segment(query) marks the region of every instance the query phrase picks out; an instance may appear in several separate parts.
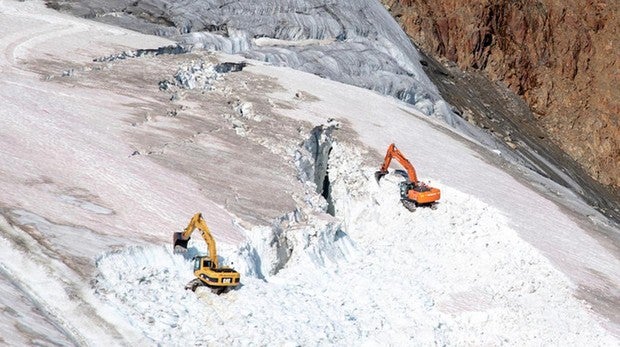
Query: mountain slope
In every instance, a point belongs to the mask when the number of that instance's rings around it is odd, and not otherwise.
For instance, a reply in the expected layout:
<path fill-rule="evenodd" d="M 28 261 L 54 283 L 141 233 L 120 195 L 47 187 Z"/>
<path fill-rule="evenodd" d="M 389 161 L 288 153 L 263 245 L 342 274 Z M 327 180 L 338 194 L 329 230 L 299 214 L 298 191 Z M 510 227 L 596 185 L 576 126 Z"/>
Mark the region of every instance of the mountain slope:
<path fill-rule="evenodd" d="M 618 74 L 611 72 L 618 67 L 620 52 L 617 32 L 620 28 L 620 23 L 617 19 L 620 7 L 617 1 L 584 2 L 580 1 L 529 0 L 509 2 L 473 1 L 464 4 L 459 1 L 430 2 L 423 0 L 384 0 L 383 2 L 401 22 L 404 29 L 425 52 L 452 61 L 463 69 L 484 71 L 492 81 L 500 81 L 526 101 L 536 116 L 536 123 L 555 143 L 586 168 L 590 175 L 603 184 L 616 188 L 620 187 L 620 139 L 618 92 Z"/>
<path fill-rule="evenodd" d="M 19 312 L 39 311 L 29 329 L 23 329 L 24 316 L 2 317 L 2 336 L 8 344 L 61 343 L 98 345 L 146 343 L 151 344 L 241 343 L 344 343 L 383 342 L 425 344 L 501 343 L 616 344 L 617 322 L 608 320 L 616 306 L 619 263 L 612 243 L 594 239 L 580 221 L 517 180 L 518 170 L 479 146 L 476 139 L 466 139 L 405 104 L 369 91 L 292 70 L 248 60 L 241 72 L 215 73 L 217 64 L 239 62 L 244 58 L 206 53 L 152 55 L 96 62 L 94 58 L 166 45 L 169 41 L 70 17 L 42 8 L 37 2 L 1 2 L 3 83 L 0 138 L 2 223 L 0 275 L 20 293 Z M 202 211 L 217 240 L 222 262 L 241 270 L 243 287 L 219 297 L 207 291 L 185 292 L 182 286 L 192 277 L 189 259 L 171 255 L 170 234 L 181 229 L 196 211 Z M 371 177 L 387 145 L 394 140 L 416 166 L 420 177 L 445 192 L 438 210 L 421 209 L 412 215 L 398 204 L 397 175 L 388 175 L 379 187 Z M 613 304 L 605 307 L 586 295 L 593 310 L 572 295 L 585 286 Z M 325 181 L 320 163 L 328 165 L 329 192 L 322 196 L 316 184 Z M 604 220 L 575 199 L 574 203 L 604 226 Z M 193 254 L 205 248 L 196 238 L 191 244 Z M 333 216 L 326 212 L 329 199 L 334 205 Z M 44 274 L 33 282 L 32 273 Z M 571 200 L 569 191 L 557 190 Z M 552 184 L 532 176 L 539 184 Z"/>

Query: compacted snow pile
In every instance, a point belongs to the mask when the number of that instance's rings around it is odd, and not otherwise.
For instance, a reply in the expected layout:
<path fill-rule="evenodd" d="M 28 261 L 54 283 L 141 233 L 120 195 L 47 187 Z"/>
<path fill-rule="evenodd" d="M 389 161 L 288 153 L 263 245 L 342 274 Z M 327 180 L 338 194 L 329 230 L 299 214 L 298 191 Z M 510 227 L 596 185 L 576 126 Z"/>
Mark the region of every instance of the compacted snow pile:
<path fill-rule="evenodd" d="M 373 180 L 373 168 L 363 167 L 355 149 L 345 148 L 334 141 L 329 162 L 329 174 L 336 218 L 342 222 L 338 233 L 318 229 L 313 236 L 299 231 L 309 226 L 293 223 L 284 230 L 291 250 L 282 269 L 272 275 L 259 271 L 261 259 L 271 259 L 269 240 L 255 237 L 249 246 L 254 252 L 247 252 L 247 245 L 223 262 L 245 270 L 241 287 L 219 296 L 204 288 L 193 293 L 182 288 L 192 277 L 191 256 L 206 250 L 201 240 L 192 240 L 189 255 L 173 255 L 169 247 L 135 247 L 103 256 L 98 262 L 97 292 L 111 302 L 153 341 L 182 345 L 222 343 L 245 344 L 358 344 L 362 343 L 438 345 L 487 344 L 521 345 L 531 343 L 569 345 L 602 345 L 616 343 L 587 312 L 586 304 L 574 298 L 570 282 L 531 247 L 521 240 L 498 211 L 473 197 L 436 182 L 445 198 L 435 210 L 421 207 L 412 214 L 400 204 L 398 190 L 399 175 L 389 174 L 378 184 Z M 317 248 L 321 249 L 323 257 L 316 257 Z M 300 213 L 310 212 L 307 205 Z M 333 235 L 327 241 L 323 235 Z M 225 254 L 235 253 L 231 248 Z"/>

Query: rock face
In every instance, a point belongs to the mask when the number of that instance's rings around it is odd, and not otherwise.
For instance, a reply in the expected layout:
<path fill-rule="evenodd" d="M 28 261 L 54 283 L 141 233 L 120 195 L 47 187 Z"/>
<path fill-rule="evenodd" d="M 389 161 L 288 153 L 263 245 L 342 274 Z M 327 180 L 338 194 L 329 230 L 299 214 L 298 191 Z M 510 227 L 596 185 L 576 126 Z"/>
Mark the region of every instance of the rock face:
<path fill-rule="evenodd" d="M 562 0 L 528 0 L 506 1 L 480 0 L 465 1 L 447 0 L 382 0 L 407 33 L 421 49 L 441 60 L 450 60 L 465 70 L 482 70 L 492 81 L 500 81 L 526 101 L 536 116 L 536 121 L 552 140 L 585 168 L 593 178 L 606 185 L 620 187 L 620 37 L 619 2 L 615 0 L 596 1 Z"/>

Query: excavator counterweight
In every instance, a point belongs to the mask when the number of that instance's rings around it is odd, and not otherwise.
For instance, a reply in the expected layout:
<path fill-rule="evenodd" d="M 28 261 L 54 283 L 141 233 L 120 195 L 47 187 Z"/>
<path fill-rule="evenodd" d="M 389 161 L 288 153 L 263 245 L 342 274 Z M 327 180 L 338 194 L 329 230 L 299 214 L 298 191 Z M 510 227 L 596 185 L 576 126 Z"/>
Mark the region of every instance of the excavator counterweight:
<path fill-rule="evenodd" d="M 220 267 L 217 255 L 215 242 L 201 214 L 196 212 L 183 232 L 177 232 L 173 233 L 173 253 L 183 253 L 187 252 L 187 246 L 193 232 L 196 228 L 200 230 L 209 250 L 209 256 L 200 256 L 194 257 L 194 275 L 197 277 L 186 285 L 186 289 L 190 289 L 194 291 L 198 286 L 208 286 L 215 292 L 219 294 L 225 291 L 229 288 L 239 285 L 240 281 L 240 274 L 235 270 L 226 266 Z"/>
<path fill-rule="evenodd" d="M 375 177 L 377 182 L 388 173 L 388 169 L 392 159 L 396 159 L 404 168 L 407 174 L 407 180 L 399 184 L 402 204 L 410 211 L 414 211 L 417 206 L 428 206 L 435 207 L 436 202 L 440 199 L 440 190 L 429 186 L 422 182 L 418 181 L 415 169 L 409 161 L 393 143 L 388 148 L 383 163 L 379 170 L 375 172 Z"/>

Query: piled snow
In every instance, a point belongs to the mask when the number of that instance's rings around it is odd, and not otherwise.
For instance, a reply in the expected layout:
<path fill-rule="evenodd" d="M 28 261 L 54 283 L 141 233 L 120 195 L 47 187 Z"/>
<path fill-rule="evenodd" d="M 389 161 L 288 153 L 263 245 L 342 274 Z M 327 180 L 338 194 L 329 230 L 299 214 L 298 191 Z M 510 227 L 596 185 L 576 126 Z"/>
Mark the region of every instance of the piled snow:
<path fill-rule="evenodd" d="M 420 208 L 412 214 L 400 206 L 397 182 L 403 179 L 398 175 L 386 176 L 378 186 L 371 178 L 372 170 L 360 171 L 341 163 L 353 163 L 362 161 L 345 152 L 352 152 L 335 144 L 331 176 L 334 180 L 332 194 L 339 197 L 335 199 L 337 213 L 346 221 L 345 228 L 357 244 L 380 249 L 369 251 L 388 272 L 401 273 L 406 283 L 401 293 L 407 292 L 407 287 L 416 288 L 425 295 L 417 298 L 426 304 L 424 316 L 438 317 L 435 333 L 442 332 L 433 341 L 438 344 L 503 344 L 522 345 L 535 341 L 541 344 L 578 345 L 614 342 L 583 309 L 588 306 L 572 296 L 573 284 L 530 245 L 520 239 L 516 232 L 509 227 L 509 221 L 496 209 L 467 194 L 437 182 L 430 183 L 441 189 L 443 197 L 436 210 Z"/>
<path fill-rule="evenodd" d="M 420 208 L 412 214 L 399 204 L 398 175 L 387 175 L 378 186 L 373 177 L 373 169 L 362 166 L 359 150 L 334 142 L 329 164 L 336 213 L 344 228 L 333 233 L 334 223 L 306 225 L 296 222 L 294 215 L 274 234 L 264 229 L 261 234 L 287 238 L 290 249 L 277 273 L 260 262 L 277 260 L 281 254 L 274 250 L 274 237 L 262 237 L 259 230 L 246 231 L 252 238 L 252 257 L 241 247 L 233 257 L 223 260 L 242 270 L 242 287 L 219 296 L 202 287 L 195 293 L 183 292 L 183 285 L 192 278 L 190 257 L 171 254 L 169 247 L 132 248 L 104 256 L 98 262 L 97 291 L 126 314 L 137 328 L 158 343 L 179 345 L 224 343 L 243 344 L 385 344 L 492 345 L 511 344 L 605 345 L 616 343 L 587 312 L 586 305 L 573 297 L 571 283 L 510 228 L 506 219 L 497 210 L 473 197 L 437 182 L 431 184 L 442 189 L 444 199 L 435 210 Z M 191 252 L 204 252 L 205 246 L 194 243 Z M 219 254 L 234 254 L 230 248 Z M 261 272 L 244 270 L 262 268 Z"/>
<path fill-rule="evenodd" d="M 213 83 L 221 76 L 215 70 L 213 64 L 203 61 L 196 62 L 191 62 L 178 70 L 174 76 L 176 83 L 176 85 L 186 89 L 191 89 L 198 88 L 204 90 L 211 90 Z"/>

